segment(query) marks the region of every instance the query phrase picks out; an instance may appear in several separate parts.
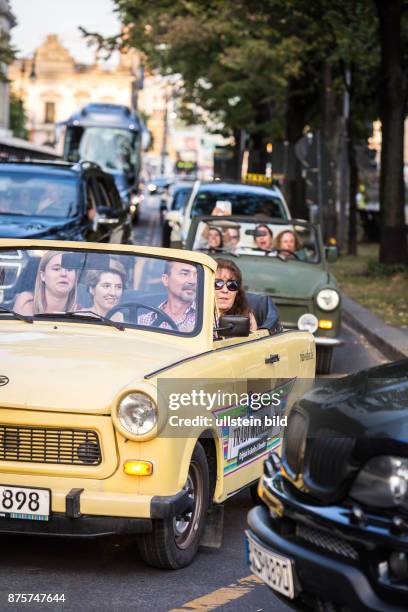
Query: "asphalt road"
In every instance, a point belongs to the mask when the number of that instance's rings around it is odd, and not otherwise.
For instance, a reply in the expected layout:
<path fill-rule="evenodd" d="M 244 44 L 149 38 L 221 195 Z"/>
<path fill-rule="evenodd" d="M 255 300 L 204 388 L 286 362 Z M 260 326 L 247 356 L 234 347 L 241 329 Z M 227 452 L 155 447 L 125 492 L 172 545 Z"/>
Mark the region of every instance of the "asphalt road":
<path fill-rule="evenodd" d="M 192 566 L 176 572 L 155 570 L 144 566 L 137 555 L 134 539 L 113 538 L 94 540 L 67 540 L 55 538 L 12 536 L 0 535 L 0 612 L 7 611 L 37 610 L 92 611 L 176 612 L 197 611 L 238 612 L 285 611 L 284 607 L 266 586 L 257 581 L 246 565 L 243 533 L 246 515 L 251 505 L 249 494 L 245 492 L 226 502 L 223 547 L 218 551 L 202 550 Z M 333 376 L 337 376 L 385 361 L 384 357 L 350 328 L 344 326 L 343 335 L 346 345 L 336 351 Z M 138 244 L 159 244 L 160 229 L 157 197 L 145 200 L 139 225 L 135 228 L 134 241 Z M 13 603 L 8 600 L 11 593 L 65 594 L 65 603 Z"/>

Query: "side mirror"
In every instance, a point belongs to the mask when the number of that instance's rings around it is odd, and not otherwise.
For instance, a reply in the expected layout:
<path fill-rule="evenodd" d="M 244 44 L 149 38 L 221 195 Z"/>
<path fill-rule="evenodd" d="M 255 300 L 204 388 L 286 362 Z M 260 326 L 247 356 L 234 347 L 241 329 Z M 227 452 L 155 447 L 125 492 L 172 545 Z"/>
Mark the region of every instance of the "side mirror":
<path fill-rule="evenodd" d="M 338 257 L 338 250 L 337 246 L 325 246 L 325 251 L 326 261 L 329 263 L 334 263 L 337 261 Z"/>
<path fill-rule="evenodd" d="M 214 331 L 219 332 L 221 336 L 229 338 L 230 337 L 245 337 L 249 336 L 250 330 L 250 321 L 249 317 L 238 315 L 224 315 L 219 318 L 219 323 L 218 327 L 214 328 Z"/>

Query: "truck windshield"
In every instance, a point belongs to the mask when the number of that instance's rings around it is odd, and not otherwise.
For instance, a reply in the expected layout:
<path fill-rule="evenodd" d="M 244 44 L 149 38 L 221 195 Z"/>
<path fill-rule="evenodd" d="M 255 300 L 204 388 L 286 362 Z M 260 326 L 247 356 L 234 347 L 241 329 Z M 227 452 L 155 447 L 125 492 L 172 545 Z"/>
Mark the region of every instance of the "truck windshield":
<path fill-rule="evenodd" d="M 99 164 L 106 172 L 121 172 L 128 173 L 133 171 L 137 163 L 139 144 L 139 138 L 138 134 L 121 128 L 94 126 L 90 127 L 74 126 L 68 126 L 66 135 L 64 156 L 66 160 L 76 162 L 83 159 L 89 161 Z"/>

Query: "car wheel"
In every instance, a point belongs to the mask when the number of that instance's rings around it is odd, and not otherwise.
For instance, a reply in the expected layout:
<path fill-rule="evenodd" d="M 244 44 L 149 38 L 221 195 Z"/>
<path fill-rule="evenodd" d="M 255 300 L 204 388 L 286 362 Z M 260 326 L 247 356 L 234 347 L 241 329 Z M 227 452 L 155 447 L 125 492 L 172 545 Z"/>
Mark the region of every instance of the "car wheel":
<path fill-rule="evenodd" d="M 333 354 L 333 347 L 317 347 L 316 374 L 329 374 L 331 370 Z"/>
<path fill-rule="evenodd" d="M 207 460 L 205 452 L 201 444 L 197 443 L 192 456 L 185 488 L 188 492 L 192 503 L 192 509 L 179 516 L 153 520 L 153 528 L 152 533 L 140 535 L 138 543 L 140 554 L 144 561 L 153 567 L 171 569 L 179 569 L 190 564 L 196 554 L 205 525 L 206 517 L 209 504 L 209 473 Z"/>

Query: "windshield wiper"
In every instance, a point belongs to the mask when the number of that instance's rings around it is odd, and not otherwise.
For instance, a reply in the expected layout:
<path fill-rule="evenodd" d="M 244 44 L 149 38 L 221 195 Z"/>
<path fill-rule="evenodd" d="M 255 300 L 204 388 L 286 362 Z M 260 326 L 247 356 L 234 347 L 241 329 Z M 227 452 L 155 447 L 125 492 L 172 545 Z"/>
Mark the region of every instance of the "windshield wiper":
<path fill-rule="evenodd" d="M 89 320 L 94 320 L 95 318 L 121 331 L 125 331 L 125 327 L 122 323 L 114 321 L 95 312 L 91 310 L 81 310 L 77 311 L 73 311 L 52 313 L 42 313 L 35 315 L 35 317 L 54 318 L 56 317 L 61 318 L 77 318 Z"/>
<path fill-rule="evenodd" d="M 33 321 L 32 317 L 27 317 L 18 313 L 11 309 L 6 308 L 2 306 L 0 306 L 0 313 L 4 313 L 11 314 L 17 319 L 23 321 L 27 323 L 33 323 Z"/>

